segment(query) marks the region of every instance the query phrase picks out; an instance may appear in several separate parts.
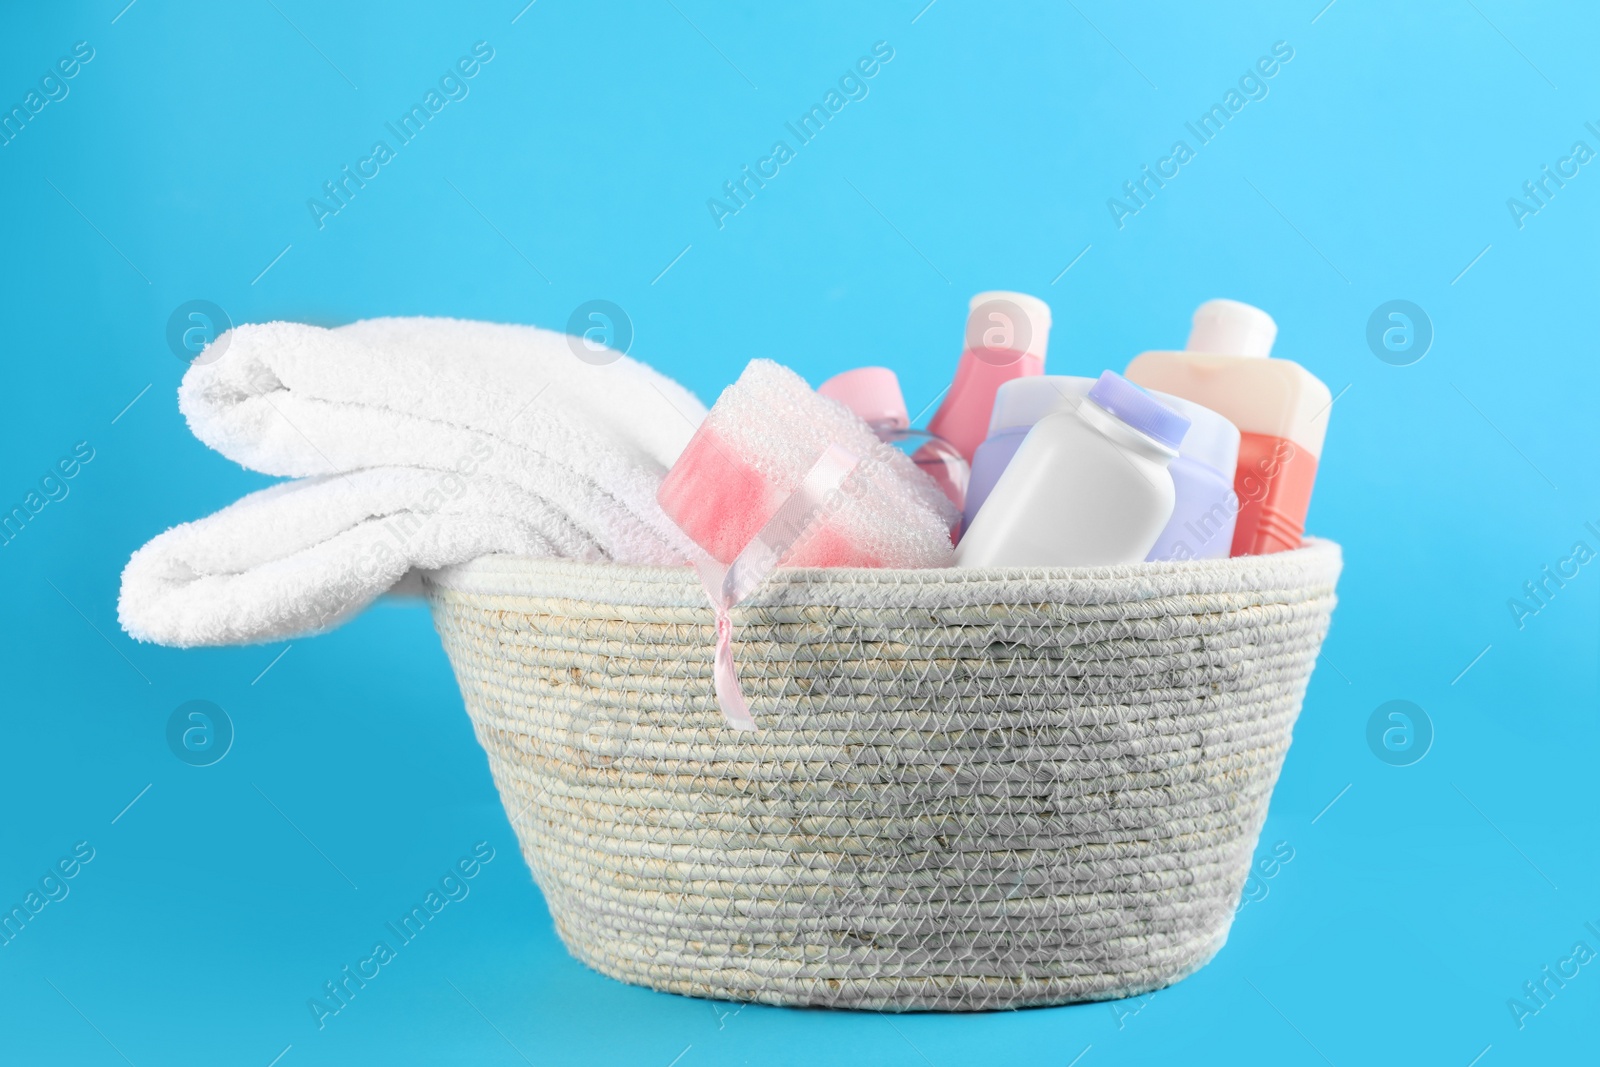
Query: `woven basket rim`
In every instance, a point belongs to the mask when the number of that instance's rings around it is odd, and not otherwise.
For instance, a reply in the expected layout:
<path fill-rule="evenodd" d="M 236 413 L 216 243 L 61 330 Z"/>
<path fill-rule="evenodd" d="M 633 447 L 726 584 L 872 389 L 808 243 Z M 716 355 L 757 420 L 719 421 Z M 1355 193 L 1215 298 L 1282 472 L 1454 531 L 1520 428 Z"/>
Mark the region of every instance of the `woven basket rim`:
<path fill-rule="evenodd" d="M 773 573 L 745 603 L 751 606 L 791 603 L 892 606 L 937 601 L 951 605 L 1038 601 L 1072 604 L 1120 602 L 1186 594 L 1290 592 L 1333 588 L 1342 568 L 1342 549 L 1333 541 L 1309 537 L 1299 549 L 1268 555 L 1209 560 L 1153 562 L 1090 568 L 984 568 L 962 569 L 783 568 Z M 707 601 L 693 567 L 642 566 L 496 554 L 423 574 L 425 586 L 472 595 L 593 598 L 658 607 L 704 607 Z"/>

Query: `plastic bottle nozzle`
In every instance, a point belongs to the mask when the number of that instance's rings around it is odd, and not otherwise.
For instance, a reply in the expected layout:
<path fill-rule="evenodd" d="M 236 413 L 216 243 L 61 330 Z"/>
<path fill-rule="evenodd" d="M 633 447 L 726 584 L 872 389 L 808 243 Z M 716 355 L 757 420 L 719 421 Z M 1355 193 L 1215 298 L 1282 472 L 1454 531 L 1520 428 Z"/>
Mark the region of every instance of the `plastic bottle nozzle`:
<path fill-rule="evenodd" d="M 1215 299 L 1203 303 L 1194 314 L 1191 331 L 1186 346 L 1187 351 L 1214 354 L 1263 358 L 1269 357 L 1278 328 L 1271 316 L 1263 310 L 1241 302 L 1224 299 Z"/>
<path fill-rule="evenodd" d="M 1042 362 L 1045 358 L 1051 324 L 1051 312 L 1045 301 L 1024 293 L 1005 291 L 985 291 L 971 298 L 966 329 L 965 350 L 976 352 L 1017 352 L 1034 356 Z"/>

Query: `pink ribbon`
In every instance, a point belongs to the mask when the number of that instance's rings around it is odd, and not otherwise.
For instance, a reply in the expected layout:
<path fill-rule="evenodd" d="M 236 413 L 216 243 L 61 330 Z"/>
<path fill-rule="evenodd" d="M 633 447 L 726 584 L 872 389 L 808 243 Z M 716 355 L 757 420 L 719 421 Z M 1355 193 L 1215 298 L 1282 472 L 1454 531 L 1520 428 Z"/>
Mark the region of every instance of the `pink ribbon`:
<path fill-rule="evenodd" d="M 728 567 L 707 557 L 696 564 L 704 588 L 715 614 L 716 641 L 713 668 L 714 688 L 726 723 L 735 730 L 752 731 L 757 728 L 738 679 L 732 648 L 731 609 L 749 596 L 807 531 L 861 460 L 858 456 L 836 445 L 830 445 L 809 470 L 802 482 Z"/>

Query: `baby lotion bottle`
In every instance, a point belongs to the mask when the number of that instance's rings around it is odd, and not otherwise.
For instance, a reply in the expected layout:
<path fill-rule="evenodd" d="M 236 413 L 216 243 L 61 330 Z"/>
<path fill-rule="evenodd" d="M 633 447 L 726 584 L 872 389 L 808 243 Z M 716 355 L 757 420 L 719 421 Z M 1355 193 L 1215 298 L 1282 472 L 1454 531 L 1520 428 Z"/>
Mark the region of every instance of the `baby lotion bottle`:
<path fill-rule="evenodd" d="M 964 510 L 964 527 L 969 527 L 1028 433 L 1039 420 L 1055 411 L 1079 405 L 1095 383 L 1094 378 L 1051 375 L 1036 375 L 1005 382 L 996 392 L 988 434 L 974 452 Z"/>
<path fill-rule="evenodd" d="M 1235 424 L 1207 407 L 1169 394 L 1151 391 L 1160 402 L 1189 420 L 1190 426 L 1183 439 L 1178 457 L 1169 467 L 1175 486 L 1174 513 L 1146 558 L 1151 561 L 1228 558 L 1233 540 L 1238 507 L 1233 488 L 1241 435 Z"/>
<path fill-rule="evenodd" d="M 894 371 L 883 367 L 862 367 L 843 372 L 825 381 L 817 390 L 820 395 L 840 402 L 865 421 L 881 440 L 909 454 L 920 469 L 934 480 L 957 509 L 963 508 L 969 482 L 968 460 L 949 442 L 926 430 L 912 429 L 901 389 Z"/>
<path fill-rule="evenodd" d="M 1108 370 L 1093 386 L 1082 404 L 1046 415 L 1029 431 L 956 549 L 957 567 L 1081 567 L 1143 562 L 1173 514 L 1175 493 L 1169 467 L 1188 428 L 1188 421 L 1125 379 Z"/>
<path fill-rule="evenodd" d="M 965 343 L 949 392 L 928 425 L 930 432 L 952 443 L 969 462 L 988 431 L 996 390 L 1009 380 L 1043 373 L 1051 319 L 1048 305 L 1038 298 L 1017 292 L 991 291 L 977 294 L 970 300 Z"/>
<path fill-rule="evenodd" d="M 1147 352 L 1135 358 L 1127 368 L 1127 377 L 1140 385 L 1196 402 L 1225 416 L 1242 431 L 1233 485 L 1238 507 L 1231 556 L 1269 553 L 1299 548 L 1332 401 L 1328 387 L 1294 361 L 1268 358 L 1277 328 L 1271 317 L 1262 310 L 1232 300 L 1211 300 L 1197 309 L 1185 352 Z"/>

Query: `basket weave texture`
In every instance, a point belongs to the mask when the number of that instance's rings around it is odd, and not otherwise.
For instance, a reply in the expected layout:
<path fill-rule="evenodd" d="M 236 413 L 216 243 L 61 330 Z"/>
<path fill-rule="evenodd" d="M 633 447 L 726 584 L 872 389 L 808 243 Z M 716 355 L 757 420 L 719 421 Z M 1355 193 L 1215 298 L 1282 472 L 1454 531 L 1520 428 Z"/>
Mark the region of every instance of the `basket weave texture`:
<path fill-rule="evenodd" d="M 694 571 L 489 557 L 427 578 L 434 617 L 523 852 L 570 952 L 614 978 L 677 993 L 775 1004 L 887 1009 L 994 1009 L 1136 995 L 1172 983 L 1204 965 L 1224 942 L 1332 608 L 1341 559 L 1337 545 L 1313 540 L 1297 551 L 1259 557 L 1085 570 L 781 570 L 732 614 L 739 676 L 760 729 L 744 734 L 725 727 L 712 686 L 714 618 Z"/>

